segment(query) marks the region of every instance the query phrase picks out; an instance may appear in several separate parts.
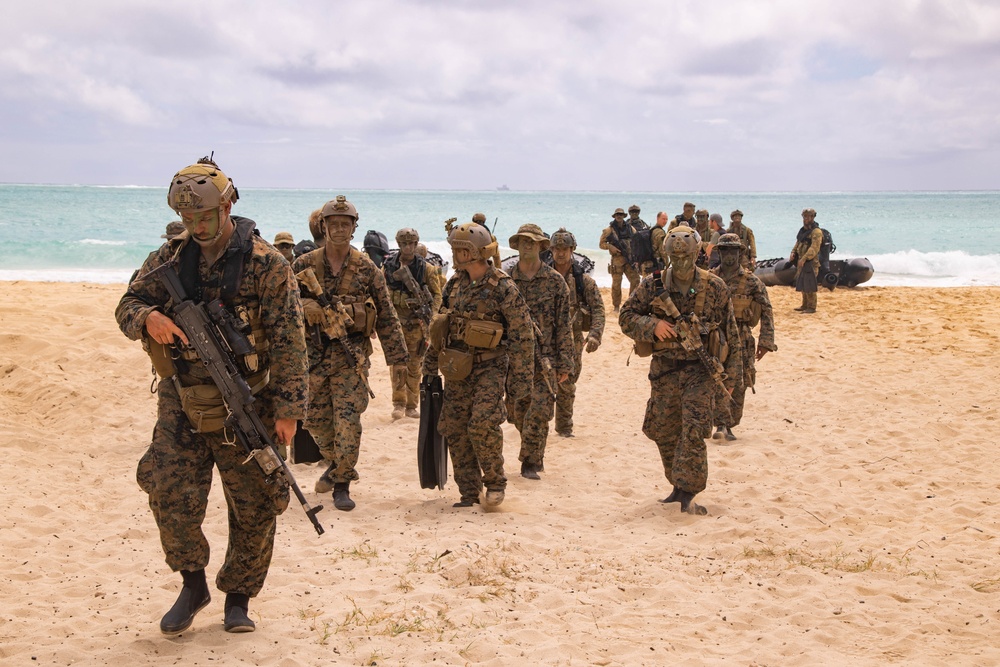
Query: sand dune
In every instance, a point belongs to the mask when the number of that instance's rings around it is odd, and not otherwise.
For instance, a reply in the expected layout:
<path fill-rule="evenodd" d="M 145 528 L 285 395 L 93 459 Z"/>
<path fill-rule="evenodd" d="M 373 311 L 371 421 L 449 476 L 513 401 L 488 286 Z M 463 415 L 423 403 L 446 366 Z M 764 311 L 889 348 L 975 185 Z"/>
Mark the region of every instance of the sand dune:
<path fill-rule="evenodd" d="M 367 412 L 355 512 L 322 511 L 326 535 L 317 537 L 295 502 L 280 520 L 274 561 L 264 591 L 250 606 L 259 630 L 249 636 L 223 632 L 221 592 L 189 630 L 173 640 L 159 635 L 158 620 L 175 598 L 181 581 L 164 564 L 152 516 L 134 479 L 135 463 L 147 445 L 155 417 L 148 362 L 139 346 L 119 334 L 112 315 L 123 286 L 8 282 L 0 294 L 0 501 L 7 509 L 0 518 L 0 665 L 188 664 L 311 665 L 539 664 L 554 665 L 852 664 L 989 665 L 1000 664 L 1000 573 L 997 458 L 998 288 L 868 288 L 820 293 L 820 312 L 810 317 L 793 312 L 798 297 L 788 288 L 773 288 L 779 351 L 764 358 L 736 443 L 711 442 L 709 487 L 699 498 L 711 515 L 692 518 L 657 502 L 668 490 L 654 445 L 640 433 L 648 388 L 646 359 L 628 358 L 629 342 L 612 321 L 600 351 L 586 356 L 578 397 L 576 438 L 550 437 L 542 482 L 517 477 L 518 433 L 505 425 L 508 497 L 498 511 L 451 508 L 458 492 L 420 490 L 415 459 L 416 420 L 391 423 L 388 375 L 379 351 L 374 358 L 373 387 L 378 395 Z M 226 542 L 224 501 L 216 483 L 205 527 L 215 551 L 208 575 L 215 576 Z M 293 470 L 312 501 L 317 467 L 297 464 Z"/>

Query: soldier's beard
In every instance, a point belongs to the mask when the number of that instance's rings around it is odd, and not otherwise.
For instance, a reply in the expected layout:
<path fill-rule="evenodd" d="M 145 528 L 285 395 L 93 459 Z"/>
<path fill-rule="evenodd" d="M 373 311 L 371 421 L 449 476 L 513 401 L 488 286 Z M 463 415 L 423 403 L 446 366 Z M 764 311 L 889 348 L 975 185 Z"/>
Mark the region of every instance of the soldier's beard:
<path fill-rule="evenodd" d="M 739 261 L 739 254 L 731 252 L 722 253 L 721 263 L 726 269 L 731 269 L 737 266 Z"/>

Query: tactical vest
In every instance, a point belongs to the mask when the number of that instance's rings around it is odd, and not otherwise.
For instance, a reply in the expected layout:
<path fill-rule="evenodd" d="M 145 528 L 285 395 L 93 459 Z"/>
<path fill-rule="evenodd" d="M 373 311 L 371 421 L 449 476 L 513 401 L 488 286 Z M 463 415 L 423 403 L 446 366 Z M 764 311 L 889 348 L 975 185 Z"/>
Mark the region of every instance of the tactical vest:
<path fill-rule="evenodd" d="M 705 305 L 708 280 L 708 272 L 699 268 L 695 268 L 695 278 L 691 287 L 695 289 L 695 302 L 691 312 L 702 321 Z M 665 279 L 660 271 L 655 271 L 653 275 L 654 279 L 654 298 L 659 297 L 670 298 L 669 291 L 666 286 L 670 284 L 672 273 L 672 269 L 667 269 Z M 652 342 L 652 353 L 668 351 L 680 352 L 684 351 L 684 356 L 688 356 L 679 339 L 675 337 L 660 341 L 659 340 Z M 676 323 L 676 319 L 670 316 L 656 305 L 653 305 L 652 312 L 655 316 L 672 324 Z M 640 351 L 637 344 L 636 351 Z"/>
<path fill-rule="evenodd" d="M 390 294 L 390 299 L 396 309 L 410 310 L 409 300 L 415 297 L 409 290 L 403 282 L 393 278 L 393 273 L 399 269 L 401 265 L 398 251 L 387 257 L 383 264 L 382 268 Z M 426 273 L 427 261 L 417 254 L 408 266 L 417 286 L 426 284 Z"/>
<path fill-rule="evenodd" d="M 349 252 L 337 280 L 336 294 L 345 306 L 354 323 L 353 327 L 349 328 L 349 333 L 359 333 L 369 338 L 374 331 L 377 314 L 377 310 L 373 299 L 366 292 L 359 295 L 349 293 L 354 275 L 359 272 L 366 257 L 354 247 L 350 247 Z M 326 267 L 325 248 L 321 247 L 302 256 L 313 269 L 320 285 L 325 287 L 325 271 Z M 365 346 L 371 354 L 371 344 L 369 340 Z"/>
<path fill-rule="evenodd" d="M 750 274 L 744 270 L 739 274 L 737 282 L 733 285 L 729 285 L 729 292 L 734 311 L 734 315 L 738 325 L 753 328 L 760 320 L 762 311 L 760 306 L 748 293 L 748 285 L 750 281 Z"/>
<path fill-rule="evenodd" d="M 575 303 L 571 303 L 571 307 L 575 307 L 580 312 L 579 322 L 582 332 L 589 332 L 592 324 L 592 314 L 586 296 L 584 281 L 584 269 L 574 261 L 571 265 L 571 274 L 573 278 L 575 287 Z M 577 318 L 572 318 L 573 323 L 577 322 Z"/>

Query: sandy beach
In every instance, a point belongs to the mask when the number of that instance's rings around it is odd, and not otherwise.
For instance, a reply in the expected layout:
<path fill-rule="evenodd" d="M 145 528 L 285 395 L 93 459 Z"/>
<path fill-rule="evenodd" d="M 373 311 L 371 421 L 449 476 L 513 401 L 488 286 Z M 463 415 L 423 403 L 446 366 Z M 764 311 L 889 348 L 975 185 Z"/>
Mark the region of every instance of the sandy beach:
<path fill-rule="evenodd" d="M 417 420 L 392 423 L 388 373 L 379 349 L 373 358 L 372 385 L 377 395 L 366 413 L 354 512 L 337 512 L 328 496 L 319 517 L 328 532 L 318 538 L 295 501 L 280 519 L 275 555 L 265 589 L 250 605 L 258 630 L 246 636 L 223 632 L 221 591 L 181 637 L 163 637 L 157 625 L 180 588 L 180 578 L 165 566 L 153 518 L 134 478 L 135 465 L 148 443 L 155 417 L 148 358 L 118 331 L 112 313 L 125 286 L 7 281 L 0 291 L 0 454 L 3 458 L 0 530 L 0 664 L 5 665 L 459 665 L 882 665 L 994 665 L 1000 663 L 1000 484 L 997 473 L 997 346 L 1000 288 L 862 288 L 820 293 L 817 315 L 794 313 L 800 299 L 790 288 L 772 288 L 778 350 L 759 362 L 757 395 L 748 395 L 746 416 L 732 444 L 709 441 L 709 487 L 698 498 L 711 515 L 692 518 L 656 501 L 669 491 L 654 444 L 640 433 L 648 390 L 648 361 L 629 356 L 630 342 L 611 319 L 600 350 L 584 357 L 573 440 L 550 435 L 542 482 L 517 476 L 518 434 L 504 425 L 509 490 L 499 511 L 451 508 L 459 493 L 452 482 L 443 491 L 419 489 L 416 461 Z M 216 482 L 205 527 L 213 547 L 210 582 L 222 561 L 226 532 L 224 499 Z M 293 470 L 311 502 L 318 467 L 295 464 Z"/>

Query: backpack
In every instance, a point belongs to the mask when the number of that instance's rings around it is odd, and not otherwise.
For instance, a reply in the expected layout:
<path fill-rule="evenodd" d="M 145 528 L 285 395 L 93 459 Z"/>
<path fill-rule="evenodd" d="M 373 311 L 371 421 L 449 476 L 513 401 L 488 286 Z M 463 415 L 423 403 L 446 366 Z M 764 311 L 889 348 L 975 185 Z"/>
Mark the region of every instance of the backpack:
<path fill-rule="evenodd" d="M 822 241 L 818 257 L 820 266 L 821 274 L 826 274 L 829 270 L 830 255 L 836 252 L 836 247 L 832 239 L 832 235 L 827 229 L 821 228 L 822 236 Z"/>
<path fill-rule="evenodd" d="M 651 239 L 651 228 L 646 228 L 635 232 L 631 236 L 631 259 L 633 263 L 641 264 L 654 260 L 654 254 Z"/>
<path fill-rule="evenodd" d="M 390 252 L 389 245 L 386 237 L 383 233 L 376 230 L 370 230 L 366 232 L 363 243 L 363 250 L 376 265 L 381 268 L 385 258 Z"/>

